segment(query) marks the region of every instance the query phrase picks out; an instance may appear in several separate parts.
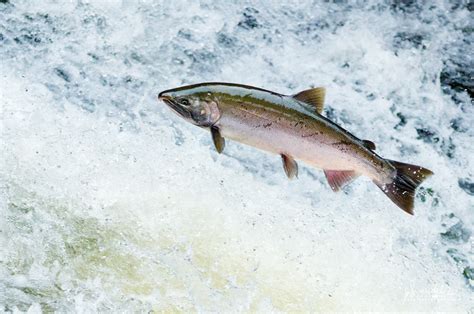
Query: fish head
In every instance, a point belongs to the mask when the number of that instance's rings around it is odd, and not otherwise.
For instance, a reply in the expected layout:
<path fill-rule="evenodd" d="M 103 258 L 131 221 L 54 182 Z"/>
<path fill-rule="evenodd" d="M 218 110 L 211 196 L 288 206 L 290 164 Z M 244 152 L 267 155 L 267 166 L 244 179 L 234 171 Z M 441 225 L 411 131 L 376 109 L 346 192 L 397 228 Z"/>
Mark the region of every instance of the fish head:
<path fill-rule="evenodd" d="M 178 115 L 187 121 L 195 125 L 202 127 L 209 127 L 215 124 L 220 119 L 220 114 L 216 99 L 212 95 L 210 92 L 204 92 L 201 90 L 196 90 L 184 88 L 175 88 L 177 89 L 166 90 L 158 94 L 159 101 L 161 100 Z"/>

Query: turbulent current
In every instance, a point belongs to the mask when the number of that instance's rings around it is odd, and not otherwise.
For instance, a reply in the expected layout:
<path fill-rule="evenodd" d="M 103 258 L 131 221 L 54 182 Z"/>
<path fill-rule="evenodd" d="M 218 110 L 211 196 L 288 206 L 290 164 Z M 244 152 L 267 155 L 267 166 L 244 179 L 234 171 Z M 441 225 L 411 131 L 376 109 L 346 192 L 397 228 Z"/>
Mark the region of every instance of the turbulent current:
<path fill-rule="evenodd" d="M 234 311 L 439 310 L 474 311 L 474 203 L 473 4 L 467 1 L 374 1 L 352 5 L 344 1 L 188 1 L 47 1 L 1 0 L 0 5 L 0 115 L 0 311 L 60 312 L 175 311 L 223 312 Z M 429 167 L 435 174 L 418 189 L 414 217 L 398 209 L 369 179 L 358 179 L 340 193 L 333 193 L 321 171 L 300 165 L 299 180 L 287 181 L 279 157 L 228 140 L 224 154 L 216 153 L 209 133 L 184 122 L 156 99 L 161 90 L 204 81 L 220 81 L 254 85 L 289 95 L 313 86 L 327 87 L 325 115 L 357 136 L 375 142 L 380 156 Z"/>

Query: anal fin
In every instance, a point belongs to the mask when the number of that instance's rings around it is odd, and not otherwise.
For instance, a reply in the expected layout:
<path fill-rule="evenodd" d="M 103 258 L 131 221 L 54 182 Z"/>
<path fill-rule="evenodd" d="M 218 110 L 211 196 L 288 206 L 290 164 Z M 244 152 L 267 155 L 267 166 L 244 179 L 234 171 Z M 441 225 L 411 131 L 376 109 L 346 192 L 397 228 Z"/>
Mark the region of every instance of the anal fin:
<path fill-rule="evenodd" d="M 347 171 L 329 170 L 324 170 L 324 172 L 329 183 L 329 184 L 334 192 L 338 191 L 347 184 L 354 180 L 355 179 L 360 175 L 356 173 L 357 172 L 351 170 Z"/>

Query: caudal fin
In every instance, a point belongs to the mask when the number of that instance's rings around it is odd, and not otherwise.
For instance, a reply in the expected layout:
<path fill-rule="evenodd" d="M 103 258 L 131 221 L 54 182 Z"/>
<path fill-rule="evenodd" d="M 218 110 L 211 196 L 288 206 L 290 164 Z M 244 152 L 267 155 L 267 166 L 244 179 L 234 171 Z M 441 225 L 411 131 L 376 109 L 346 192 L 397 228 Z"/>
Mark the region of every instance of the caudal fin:
<path fill-rule="evenodd" d="M 422 167 L 390 160 L 387 160 L 396 168 L 397 172 L 396 176 L 392 182 L 387 184 L 381 184 L 375 181 L 374 182 L 394 203 L 406 212 L 413 215 L 415 192 L 416 188 L 428 177 L 433 174 L 432 171 Z"/>

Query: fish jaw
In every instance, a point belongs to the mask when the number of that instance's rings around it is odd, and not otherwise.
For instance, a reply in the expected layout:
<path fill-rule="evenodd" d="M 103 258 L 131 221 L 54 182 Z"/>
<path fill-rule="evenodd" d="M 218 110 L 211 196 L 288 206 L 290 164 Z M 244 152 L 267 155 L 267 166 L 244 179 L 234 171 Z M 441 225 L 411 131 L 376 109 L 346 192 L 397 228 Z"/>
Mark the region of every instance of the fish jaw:
<path fill-rule="evenodd" d="M 171 96 L 165 95 L 161 95 L 157 98 L 162 101 L 175 113 L 182 118 L 186 120 L 191 120 L 191 113 L 187 110 L 178 104 Z"/>

